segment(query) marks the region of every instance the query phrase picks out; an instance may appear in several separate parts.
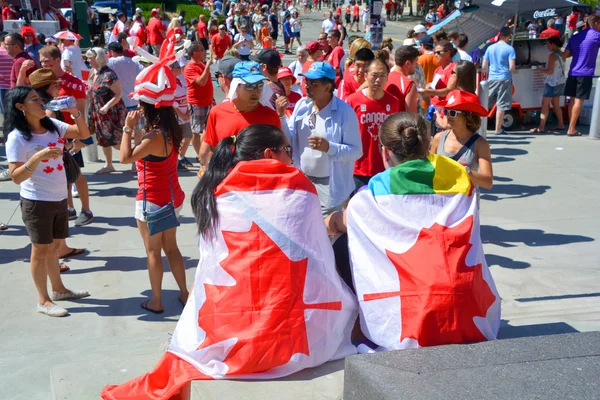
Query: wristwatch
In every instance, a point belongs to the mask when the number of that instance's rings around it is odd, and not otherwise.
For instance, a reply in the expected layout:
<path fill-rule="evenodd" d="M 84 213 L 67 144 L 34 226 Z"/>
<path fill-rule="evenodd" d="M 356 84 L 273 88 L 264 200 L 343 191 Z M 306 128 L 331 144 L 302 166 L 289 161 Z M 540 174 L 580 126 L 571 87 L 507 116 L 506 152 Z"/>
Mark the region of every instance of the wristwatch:
<path fill-rule="evenodd" d="M 133 130 L 132 129 L 132 128 L 128 126 L 124 126 L 122 130 L 124 132 L 122 133 L 131 134 Z"/>

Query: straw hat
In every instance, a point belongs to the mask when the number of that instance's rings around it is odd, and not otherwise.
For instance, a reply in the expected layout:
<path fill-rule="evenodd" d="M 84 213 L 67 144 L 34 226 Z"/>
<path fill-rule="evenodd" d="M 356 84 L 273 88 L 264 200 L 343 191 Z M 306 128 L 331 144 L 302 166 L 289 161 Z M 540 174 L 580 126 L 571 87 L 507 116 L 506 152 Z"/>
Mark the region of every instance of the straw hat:
<path fill-rule="evenodd" d="M 37 88 L 41 88 L 47 86 L 59 81 L 56 76 L 51 69 L 47 68 L 42 68 L 35 71 L 29 76 L 29 80 L 32 87 Z"/>

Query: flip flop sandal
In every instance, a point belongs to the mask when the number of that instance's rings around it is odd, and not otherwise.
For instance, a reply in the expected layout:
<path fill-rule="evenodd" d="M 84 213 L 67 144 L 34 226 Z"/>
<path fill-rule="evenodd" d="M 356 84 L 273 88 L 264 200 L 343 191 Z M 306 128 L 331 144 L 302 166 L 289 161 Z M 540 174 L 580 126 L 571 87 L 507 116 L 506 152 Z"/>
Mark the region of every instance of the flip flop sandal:
<path fill-rule="evenodd" d="M 115 170 L 114 168 L 104 167 L 100 169 L 94 174 L 99 174 L 99 175 L 103 174 L 107 174 L 110 173 L 115 172 Z"/>
<path fill-rule="evenodd" d="M 65 255 L 61 256 L 59 256 L 59 258 L 64 259 L 75 257 L 79 255 L 84 254 L 86 251 L 86 249 L 73 249 L 73 250 Z"/>
<path fill-rule="evenodd" d="M 148 306 L 148 302 L 149 304 L 150 300 L 146 300 L 141 304 L 141 308 L 142 308 L 152 313 L 157 314 L 161 314 L 164 312 L 164 308 L 163 310 L 156 310 L 150 309 Z"/>
<path fill-rule="evenodd" d="M 568 134 L 565 136 L 574 137 L 581 136 L 583 135 L 579 132 L 577 132 L 573 134 Z"/>
<path fill-rule="evenodd" d="M 59 264 L 59 269 L 60 273 L 63 273 L 68 271 L 71 269 L 65 264 Z"/>
<path fill-rule="evenodd" d="M 530 133 L 534 134 L 536 133 L 543 134 L 544 134 L 548 131 L 543 131 L 537 128 L 535 128 L 530 130 Z"/>

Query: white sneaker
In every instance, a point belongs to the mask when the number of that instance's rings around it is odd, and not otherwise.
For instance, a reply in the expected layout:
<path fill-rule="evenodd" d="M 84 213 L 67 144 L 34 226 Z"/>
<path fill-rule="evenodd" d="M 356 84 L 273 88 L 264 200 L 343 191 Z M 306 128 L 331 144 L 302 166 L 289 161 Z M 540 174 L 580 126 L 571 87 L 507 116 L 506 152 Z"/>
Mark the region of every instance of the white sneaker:
<path fill-rule="evenodd" d="M 51 296 L 51 300 L 56 301 L 74 299 L 78 299 L 90 296 L 90 295 L 87 291 L 83 290 L 78 290 L 80 291 L 71 291 L 64 293 L 62 293 L 52 292 Z"/>
<path fill-rule="evenodd" d="M 6 181 L 11 180 L 10 173 L 11 172 L 7 169 L 0 169 L 0 181 Z"/>
<path fill-rule="evenodd" d="M 53 317 L 62 317 L 68 315 L 68 311 L 65 309 L 55 304 L 49 305 L 51 306 L 46 306 L 38 304 L 37 307 L 37 312 L 40 313 Z"/>
<path fill-rule="evenodd" d="M 73 183 L 71 191 L 72 192 L 72 196 L 75 197 L 79 197 L 79 195 L 76 187 Z"/>

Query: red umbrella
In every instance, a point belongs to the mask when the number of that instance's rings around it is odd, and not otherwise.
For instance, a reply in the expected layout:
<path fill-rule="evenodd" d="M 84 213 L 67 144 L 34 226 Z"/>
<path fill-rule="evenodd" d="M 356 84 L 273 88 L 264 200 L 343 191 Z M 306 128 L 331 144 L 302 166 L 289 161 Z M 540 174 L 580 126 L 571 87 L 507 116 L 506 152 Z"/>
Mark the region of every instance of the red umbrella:
<path fill-rule="evenodd" d="M 54 35 L 53 34 L 54 38 L 64 40 L 70 40 L 74 41 L 81 40 L 82 36 L 74 32 L 70 31 L 66 30 L 68 31 L 63 31 L 59 32 Z"/>

